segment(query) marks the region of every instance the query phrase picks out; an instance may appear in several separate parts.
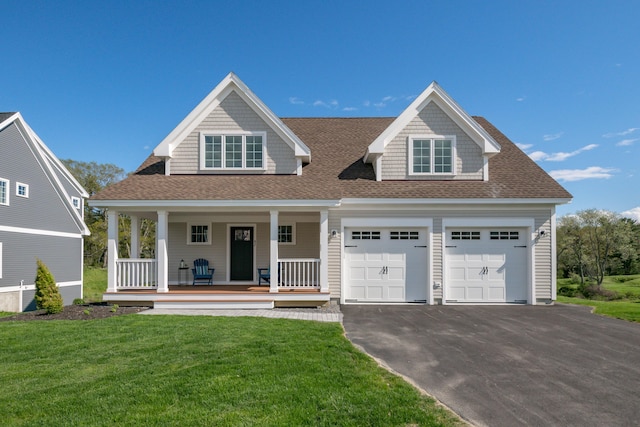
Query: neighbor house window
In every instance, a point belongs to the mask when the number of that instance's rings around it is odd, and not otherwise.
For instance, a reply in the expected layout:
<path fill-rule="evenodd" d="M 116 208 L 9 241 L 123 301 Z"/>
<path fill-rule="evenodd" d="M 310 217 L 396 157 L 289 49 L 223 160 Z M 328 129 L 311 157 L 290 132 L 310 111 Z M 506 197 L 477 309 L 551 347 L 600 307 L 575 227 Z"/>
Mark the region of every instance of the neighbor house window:
<path fill-rule="evenodd" d="M 201 133 L 201 169 L 237 170 L 242 169 L 253 169 L 262 170 L 265 166 L 264 154 L 265 150 L 266 137 L 266 133 L 247 133 L 237 134 L 229 133 L 211 134 Z"/>
<path fill-rule="evenodd" d="M 29 196 L 29 186 L 26 184 L 21 183 L 17 182 L 16 185 L 16 195 L 22 197 L 28 198 Z"/>
<path fill-rule="evenodd" d="M 284 244 L 295 244 L 295 229 L 294 225 L 278 225 L 278 242 Z"/>
<path fill-rule="evenodd" d="M 435 174 L 454 174 L 455 140 L 455 136 L 437 137 L 417 137 L 409 137 L 410 145 L 409 149 L 410 155 L 410 174 L 416 175 Z"/>
<path fill-rule="evenodd" d="M 0 178 L 0 205 L 9 205 L 9 181 L 5 179 Z"/>
<path fill-rule="evenodd" d="M 211 244 L 211 231 L 209 225 L 201 224 L 188 224 L 187 231 L 188 229 L 188 235 L 187 244 L 194 245 L 207 245 Z"/>
<path fill-rule="evenodd" d="M 73 196 L 72 195 L 71 200 L 73 205 L 75 209 L 80 209 L 81 205 L 81 199 L 77 197 Z"/>

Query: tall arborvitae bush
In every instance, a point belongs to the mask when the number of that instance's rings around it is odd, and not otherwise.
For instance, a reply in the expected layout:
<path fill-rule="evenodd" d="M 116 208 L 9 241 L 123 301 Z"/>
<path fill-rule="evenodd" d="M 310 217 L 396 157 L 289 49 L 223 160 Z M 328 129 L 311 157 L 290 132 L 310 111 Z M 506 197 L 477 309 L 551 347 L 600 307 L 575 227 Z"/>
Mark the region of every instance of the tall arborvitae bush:
<path fill-rule="evenodd" d="M 35 298 L 37 309 L 44 309 L 49 314 L 55 314 L 63 311 L 63 300 L 53 276 L 46 265 L 39 259 L 37 261 L 37 272 L 35 282 L 36 289 Z"/>

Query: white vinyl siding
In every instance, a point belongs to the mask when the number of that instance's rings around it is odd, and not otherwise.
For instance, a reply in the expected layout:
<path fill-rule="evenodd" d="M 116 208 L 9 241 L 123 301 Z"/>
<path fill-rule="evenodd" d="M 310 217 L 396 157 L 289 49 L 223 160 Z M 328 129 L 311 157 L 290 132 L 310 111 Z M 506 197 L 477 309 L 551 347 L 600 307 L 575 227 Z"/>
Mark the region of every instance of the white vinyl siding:
<path fill-rule="evenodd" d="M 2 279 L 3 275 L 3 244 L 4 243 L 0 242 L 0 279 Z"/>
<path fill-rule="evenodd" d="M 9 189 L 10 183 L 8 180 L 0 178 L 0 205 L 9 205 Z"/>

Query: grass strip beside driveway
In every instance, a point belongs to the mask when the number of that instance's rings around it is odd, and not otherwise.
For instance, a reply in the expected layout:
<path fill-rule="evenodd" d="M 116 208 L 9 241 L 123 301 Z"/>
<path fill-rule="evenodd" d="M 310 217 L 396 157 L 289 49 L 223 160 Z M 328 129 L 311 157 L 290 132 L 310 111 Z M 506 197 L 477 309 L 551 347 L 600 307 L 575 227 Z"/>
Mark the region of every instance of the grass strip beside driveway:
<path fill-rule="evenodd" d="M 7 322 L 0 325 L 0 365 L 0 411 L 3 425 L 270 425 L 338 425 L 345 426 L 380 425 L 458 425 L 457 418 L 399 378 L 378 367 L 372 359 L 355 349 L 345 337 L 339 324 L 276 319 L 174 316 L 150 316 L 128 315 L 106 319 L 82 322 L 64 321 Z"/>

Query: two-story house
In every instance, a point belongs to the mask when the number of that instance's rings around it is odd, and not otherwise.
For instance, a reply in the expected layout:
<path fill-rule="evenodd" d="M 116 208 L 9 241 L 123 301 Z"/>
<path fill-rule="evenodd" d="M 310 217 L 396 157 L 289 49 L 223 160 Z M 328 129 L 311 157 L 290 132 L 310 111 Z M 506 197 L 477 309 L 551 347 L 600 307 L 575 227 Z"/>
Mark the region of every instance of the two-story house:
<path fill-rule="evenodd" d="M 279 118 L 232 72 L 161 142 L 133 175 L 93 196 L 89 205 L 108 209 L 109 284 L 105 300 L 149 302 L 158 307 L 270 307 L 290 304 L 319 304 L 332 300 L 342 303 L 503 303 L 550 304 L 555 298 L 555 206 L 569 202 L 572 196 L 484 118 L 470 116 L 435 82 L 430 85 L 396 118 Z M 157 221 L 156 259 L 138 259 L 136 250 L 141 217 Z M 133 260 L 118 258 L 117 215 L 131 215 Z M 202 257 L 215 269 L 212 286 L 192 286 L 191 269 L 179 267 Z M 269 286 L 262 286 L 259 268 L 269 269 Z"/>
<path fill-rule="evenodd" d="M 83 203 L 88 194 L 23 119 L 20 113 L 0 113 L 0 311 L 21 311 L 35 309 L 35 293 L 36 259 L 40 259 L 46 264 L 57 281 L 65 305 L 71 304 L 75 298 L 82 298 L 83 260 L 83 236 L 88 235 L 89 231 L 83 221 Z"/>

